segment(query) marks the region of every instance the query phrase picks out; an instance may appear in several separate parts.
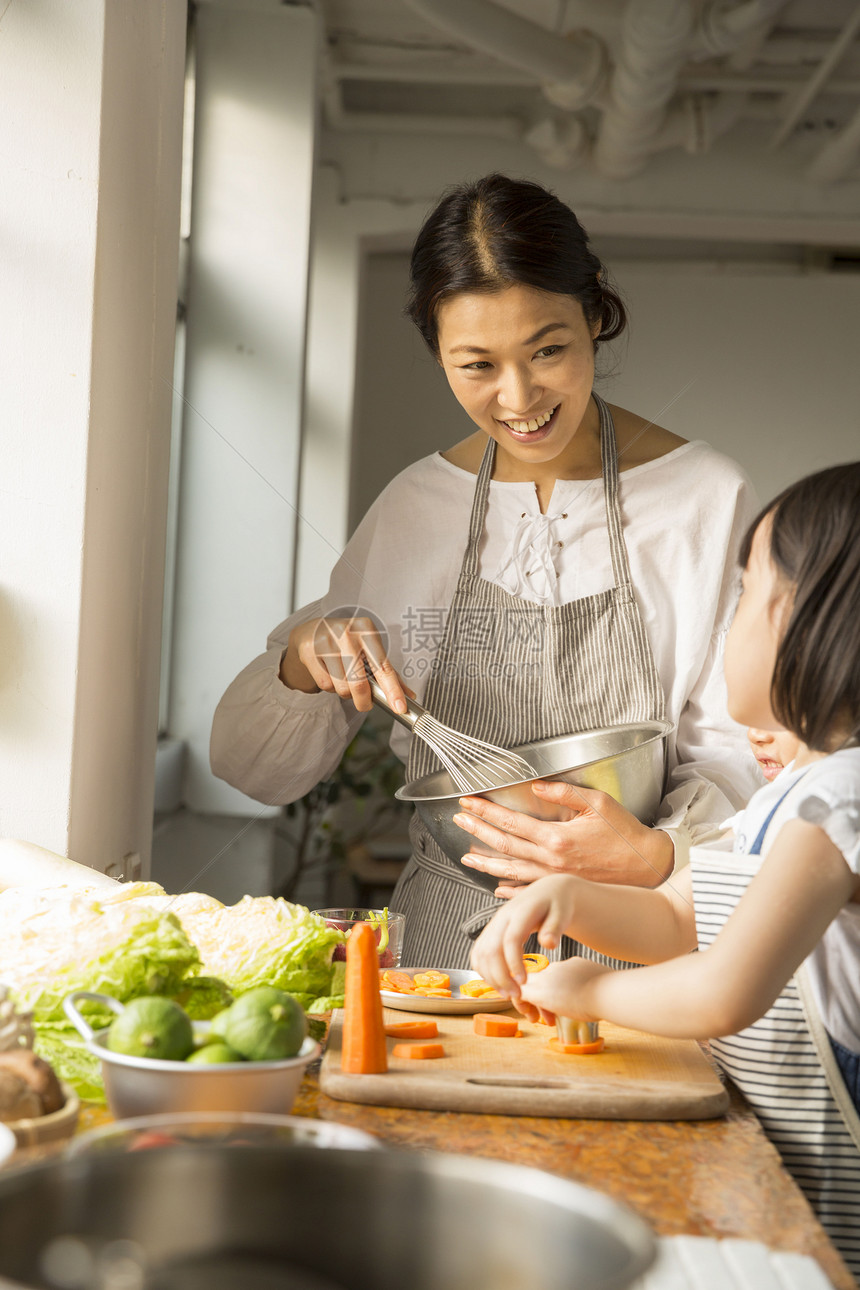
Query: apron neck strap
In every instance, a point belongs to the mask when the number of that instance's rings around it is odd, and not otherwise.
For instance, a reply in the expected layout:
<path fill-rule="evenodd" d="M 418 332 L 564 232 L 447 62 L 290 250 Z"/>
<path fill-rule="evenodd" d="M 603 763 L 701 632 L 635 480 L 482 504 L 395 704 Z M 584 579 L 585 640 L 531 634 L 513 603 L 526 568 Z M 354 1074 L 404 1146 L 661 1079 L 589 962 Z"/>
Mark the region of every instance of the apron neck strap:
<path fill-rule="evenodd" d="M 596 393 L 592 393 L 600 417 L 600 441 L 603 483 L 608 535 L 614 580 L 617 587 L 630 585 L 630 576 L 626 548 L 623 538 L 618 493 L 618 475 L 617 452 L 613 420 L 607 404 Z M 496 441 L 488 436 L 474 491 L 467 546 L 462 567 L 462 575 L 477 576 L 480 541 L 483 532 L 490 485 L 496 454 Z"/>

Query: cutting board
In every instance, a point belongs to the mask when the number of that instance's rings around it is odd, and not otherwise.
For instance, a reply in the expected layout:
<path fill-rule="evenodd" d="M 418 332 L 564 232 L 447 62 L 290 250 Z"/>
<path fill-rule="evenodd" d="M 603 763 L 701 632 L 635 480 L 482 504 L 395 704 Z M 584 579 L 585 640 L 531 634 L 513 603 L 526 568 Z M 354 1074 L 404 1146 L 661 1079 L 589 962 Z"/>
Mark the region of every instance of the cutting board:
<path fill-rule="evenodd" d="M 606 1042 L 602 1053 L 588 1056 L 568 1056 L 552 1052 L 547 1041 L 555 1036 L 555 1027 L 529 1023 L 514 1011 L 497 1015 L 517 1016 L 523 1037 L 506 1039 L 475 1036 L 472 1015 L 435 1017 L 446 1056 L 425 1061 L 391 1056 L 394 1040 L 388 1039 L 389 1071 L 380 1075 L 354 1075 L 341 1072 L 342 1011 L 336 1011 L 320 1071 L 320 1087 L 330 1098 L 361 1103 L 408 1108 L 555 1117 L 648 1120 L 710 1119 L 726 1113 L 729 1095 L 697 1042 L 666 1039 L 601 1023 L 600 1031 Z M 385 1009 L 386 1024 L 404 1020 L 405 1013 Z"/>

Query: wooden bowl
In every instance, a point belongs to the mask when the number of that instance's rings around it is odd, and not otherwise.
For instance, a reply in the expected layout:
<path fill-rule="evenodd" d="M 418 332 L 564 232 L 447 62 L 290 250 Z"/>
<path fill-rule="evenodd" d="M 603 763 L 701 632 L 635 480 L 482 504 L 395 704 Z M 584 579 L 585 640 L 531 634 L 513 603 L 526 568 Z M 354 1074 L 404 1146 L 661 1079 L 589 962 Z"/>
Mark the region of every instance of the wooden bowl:
<path fill-rule="evenodd" d="M 80 1107 L 80 1101 L 74 1089 L 68 1083 L 60 1082 L 65 1099 L 64 1105 L 58 1111 L 41 1116 L 6 1122 L 14 1134 L 19 1148 L 29 1147 L 62 1140 L 71 1137 L 74 1133 L 77 1125 Z"/>

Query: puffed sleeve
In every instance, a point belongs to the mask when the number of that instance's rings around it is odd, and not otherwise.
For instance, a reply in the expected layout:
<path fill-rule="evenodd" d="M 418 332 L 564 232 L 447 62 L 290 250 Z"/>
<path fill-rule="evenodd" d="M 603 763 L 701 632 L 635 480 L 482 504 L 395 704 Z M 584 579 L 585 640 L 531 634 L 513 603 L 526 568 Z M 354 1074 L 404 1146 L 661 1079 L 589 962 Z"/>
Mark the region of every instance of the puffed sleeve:
<path fill-rule="evenodd" d="M 213 773 L 258 801 L 277 806 L 295 801 L 334 772 L 366 714 L 358 713 L 352 703 L 331 693 L 309 694 L 288 689 L 280 680 L 279 668 L 293 628 L 313 618 L 359 608 L 385 630 L 388 655 L 397 671 L 403 673 L 403 617 L 405 605 L 448 605 L 459 566 L 458 547 L 465 539 L 460 530 L 469 521 L 460 496 L 449 497 L 448 476 L 426 457 L 396 477 L 374 502 L 334 566 L 327 595 L 293 614 L 270 634 L 266 650 L 244 668 L 226 690 L 215 711 L 210 742 L 210 760 Z M 408 749 L 408 732 L 395 728 L 407 737 L 392 747 L 403 757 Z"/>
<path fill-rule="evenodd" d="M 387 530 L 389 517 L 383 494 L 369 511 L 334 566 L 327 595 L 297 611 L 277 627 L 268 638 L 267 649 L 244 668 L 229 685 L 215 711 L 210 740 L 210 763 L 213 773 L 255 800 L 271 805 L 284 805 L 296 800 L 333 773 L 366 714 L 357 712 L 352 703 L 328 692 L 306 693 L 286 687 L 278 673 L 292 631 L 300 624 L 343 607 L 363 604 L 367 596 L 367 567 Z"/>
<path fill-rule="evenodd" d="M 364 719 L 352 705 L 329 693 L 309 694 L 287 688 L 278 677 L 281 662 L 292 628 L 324 612 L 319 600 L 287 619 L 270 635 L 267 650 L 246 666 L 231 683 L 215 710 L 210 742 L 210 762 L 214 774 L 256 800 L 273 806 L 294 802 L 335 771 L 346 747 Z"/>

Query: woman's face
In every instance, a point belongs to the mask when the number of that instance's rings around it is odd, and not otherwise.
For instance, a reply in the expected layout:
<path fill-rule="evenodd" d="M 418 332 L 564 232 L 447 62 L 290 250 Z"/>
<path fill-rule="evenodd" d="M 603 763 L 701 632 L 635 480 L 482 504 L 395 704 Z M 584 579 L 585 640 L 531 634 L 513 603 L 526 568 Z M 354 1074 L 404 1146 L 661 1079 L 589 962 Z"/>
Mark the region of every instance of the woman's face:
<path fill-rule="evenodd" d="M 443 302 L 437 315 L 440 360 L 455 397 L 479 429 L 491 436 L 522 478 L 528 478 L 529 467 L 554 461 L 565 453 L 580 428 L 588 410 L 594 375 L 593 337 L 578 301 L 571 297 L 541 291 L 521 284 L 492 293 L 455 295 Z"/>
<path fill-rule="evenodd" d="M 770 517 L 765 517 L 754 534 L 748 563 L 743 573 L 743 589 L 726 642 L 724 664 L 729 713 L 736 722 L 762 730 L 777 730 L 781 728 L 771 709 L 770 691 L 782 626 L 789 603 L 789 593 L 779 578 L 770 556 Z"/>

